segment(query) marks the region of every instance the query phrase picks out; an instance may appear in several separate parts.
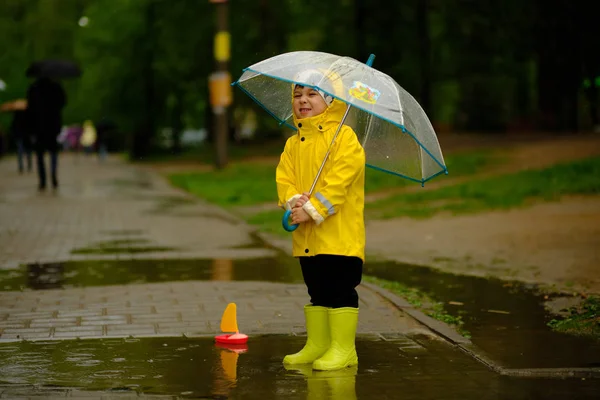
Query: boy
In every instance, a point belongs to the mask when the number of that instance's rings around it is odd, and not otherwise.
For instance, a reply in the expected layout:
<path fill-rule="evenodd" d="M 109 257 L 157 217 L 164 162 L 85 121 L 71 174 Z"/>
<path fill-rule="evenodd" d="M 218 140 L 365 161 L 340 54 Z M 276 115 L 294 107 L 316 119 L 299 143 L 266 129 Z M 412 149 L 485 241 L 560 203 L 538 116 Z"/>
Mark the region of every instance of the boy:
<path fill-rule="evenodd" d="M 299 258 L 304 280 L 312 303 L 304 307 L 307 335 L 306 346 L 299 352 L 285 357 L 283 361 L 287 365 L 311 363 L 315 370 L 334 370 L 356 365 L 358 360 L 355 348 L 355 338 L 358 319 L 358 295 L 355 288 L 361 282 L 365 242 L 364 215 L 364 188 L 365 154 L 352 128 L 343 124 L 336 139 L 311 197 L 306 193 L 310 188 L 346 110 L 346 104 L 308 86 L 294 85 L 292 105 L 297 133 L 288 139 L 276 171 L 276 180 L 280 206 L 292 211 L 292 223 L 300 225 L 293 233 L 293 256 Z M 297 80 L 317 86 L 330 78 L 315 70 L 303 72 Z"/>

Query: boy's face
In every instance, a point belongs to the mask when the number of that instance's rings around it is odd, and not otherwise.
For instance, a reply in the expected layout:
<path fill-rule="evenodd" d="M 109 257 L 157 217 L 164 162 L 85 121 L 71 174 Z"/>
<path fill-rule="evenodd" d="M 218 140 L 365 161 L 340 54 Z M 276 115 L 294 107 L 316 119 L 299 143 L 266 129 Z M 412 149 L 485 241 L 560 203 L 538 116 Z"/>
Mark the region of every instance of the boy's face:
<path fill-rule="evenodd" d="M 293 94 L 293 110 L 296 118 L 300 119 L 312 117 L 323 113 L 327 108 L 327 104 L 321 95 L 313 88 L 296 85 L 294 89 Z"/>

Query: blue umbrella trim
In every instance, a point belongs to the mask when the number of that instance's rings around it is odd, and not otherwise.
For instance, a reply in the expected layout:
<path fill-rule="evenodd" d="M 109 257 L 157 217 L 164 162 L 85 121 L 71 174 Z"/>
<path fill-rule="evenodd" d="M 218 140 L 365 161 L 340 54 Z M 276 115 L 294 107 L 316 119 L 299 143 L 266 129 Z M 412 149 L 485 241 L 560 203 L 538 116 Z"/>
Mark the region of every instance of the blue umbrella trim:
<path fill-rule="evenodd" d="M 442 170 L 434 174 L 427 178 L 419 180 L 419 179 L 414 178 L 395 172 L 378 167 L 367 163 L 366 166 L 372 169 L 400 177 L 417 183 L 421 183 L 423 187 L 425 185 L 423 184 L 439 175 L 444 174 L 448 174 L 448 173 L 447 169 Z"/>

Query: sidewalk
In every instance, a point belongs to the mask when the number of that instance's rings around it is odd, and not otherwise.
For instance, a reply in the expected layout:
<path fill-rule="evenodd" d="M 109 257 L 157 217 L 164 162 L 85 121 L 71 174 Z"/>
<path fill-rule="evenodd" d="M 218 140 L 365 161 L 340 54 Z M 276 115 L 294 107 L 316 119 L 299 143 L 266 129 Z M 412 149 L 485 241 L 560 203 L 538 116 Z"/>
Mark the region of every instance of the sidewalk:
<path fill-rule="evenodd" d="M 16 269 L 20 264 L 105 259 L 119 260 L 138 259 L 240 259 L 274 257 L 278 251 L 257 246 L 250 227 L 216 207 L 198 200 L 173 188 L 159 176 L 132 166 L 115 157 L 100 165 L 95 157 L 63 155 L 59 161 L 60 190 L 38 193 L 35 172 L 28 175 L 17 175 L 15 158 L 7 158 L 0 161 L 0 245 L 0 269 Z M 239 324 L 244 333 L 259 335 L 279 333 L 300 334 L 304 331 L 303 306 L 308 300 L 304 285 L 253 281 L 185 281 L 109 286 L 0 292 L 0 342 L 112 337 L 203 336 L 218 334 L 221 314 L 229 302 L 237 302 Z M 398 338 L 413 333 L 433 335 L 431 331 L 374 291 L 361 285 L 359 334 Z M 143 244 L 148 251 L 112 254 L 99 251 L 125 237 Z M 84 254 L 71 254 L 76 249 L 88 249 Z"/>
<path fill-rule="evenodd" d="M 171 187 L 164 180 L 127 164 L 114 156 L 101 165 L 94 156 L 87 157 L 62 154 L 59 163 L 60 190 L 38 193 L 36 173 L 20 175 L 16 172 L 16 161 L 13 157 L 0 160 L 0 243 L 0 269 L 16 268 L 19 263 L 70 261 L 90 259 L 122 259 L 124 254 L 71 254 L 76 249 L 92 251 L 105 244 L 124 239 L 142 242 L 150 250 L 126 255 L 127 258 L 243 258 L 272 255 L 268 250 L 243 248 L 252 245 L 251 228 L 215 206 L 199 201 Z M 150 251 L 161 246 L 172 250 L 156 252 Z"/>
<path fill-rule="evenodd" d="M 530 382 L 540 382 L 544 390 L 566 393 L 591 391 L 599 369 L 504 369 L 445 324 L 426 316 L 395 295 L 370 284 L 359 285 L 360 308 L 357 345 L 362 357 L 356 388 L 354 375 L 345 381 L 335 376 L 330 381 L 294 375 L 284 370 L 280 361 L 289 348 L 300 347 L 305 328 L 302 308 L 308 299 L 304 284 L 269 282 L 264 262 L 281 262 L 283 243 L 269 242 L 269 249 L 254 236 L 252 228 L 220 209 L 173 188 L 159 176 L 111 157 L 105 165 L 92 158 L 66 156 L 61 158 L 60 190 L 38 193 L 35 174 L 18 176 L 14 157 L 0 161 L 0 273 L 24 274 L 26 263 L 70 263 L 64 274 L 72 273 L 79 260 L 109 260 L 129 268 L 132 259 L 147 260 L 135 273 L 159 273 L 149 265 L 188 259 L 185 268 L 213 268 L 210 280 L 153 276 L 153 283 L 137 283 L 120 274 L 117 285 L 97 286 L 101 280 L 89 272 L 81 287 L 64 286 L 60 289 L 8 291 L 0 284 L 0 331 L 0 350 L 5 364 L 0 363 L 0 398 L 189 398 L 214 398 L 214 389 L 228 382 L 222 373 L 238 373 L 240 398 L 306 398 L 318 383 L 344 389 L 339 394 L 344 398 L 366 398 L 377 390 L 381 398 L 395 398 L 398 392 L 409 398 L 432 398 L 442 393 L 460 393 L 456 398 L 479 399 L 484 392 L 495 397 L 528 398 Z M 223 363 L 233 352 L 218 351 L 211 338 L 220 332 L 220 317 L 228 302 L 237 302 L 239 329 L 250 336 L 251 351 L 226 369 Z M 258 276 L 257 280 L 232 280 L 231 266 L 248 269 L 248 276 Z M 512 377 L 536 377 L 544 380 L 516 380 Z M 554 377 L 576 377 L 588 380 L 558 380 Z M 118 349 L 108 350 L 120 342 Z"/>

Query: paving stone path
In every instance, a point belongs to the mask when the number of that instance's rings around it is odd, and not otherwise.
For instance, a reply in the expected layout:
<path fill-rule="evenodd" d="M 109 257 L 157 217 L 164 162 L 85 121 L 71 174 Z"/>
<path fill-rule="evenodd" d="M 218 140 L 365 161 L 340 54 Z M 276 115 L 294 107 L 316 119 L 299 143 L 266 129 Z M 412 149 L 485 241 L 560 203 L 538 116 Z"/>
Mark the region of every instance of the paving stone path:
<path fill-rule="evenodd" d="M 252 246 L 256 242 L 251 228 L 219 208 L 196 199 L 172 187 L 161 177 L 113 157 L 103 164 L 93 157 L 66 155 L 60 158 L 60 189 L 38 193 L 35 173 L 18 175 L 14 158 L 2 159 L 0 166 L 0 269 L 15 269 L 21 264 L 86 260 L 175 259 L 232 259 L 275 256 L 276 252 L 263 246 Z M 309 300 L 303 284 L 217 280 L 151 283 L 44 290 L 0 291 L 0 341 L 117 337 L 188 336 L 204 336 L 218 333 L 221 314 L 229 302 L 238 303 L 238 324 L 247 334 L 302 333 L 304 329 L 302 306 Z M 428 333 L 427 329 L 367 287 L 360 287 L 361 304 L 359 334 L 404 334 L 417 331 Z M 135 243 L 136 252 L 98 253 L 102 246 L 115 246 L 119 243 Z"/>

